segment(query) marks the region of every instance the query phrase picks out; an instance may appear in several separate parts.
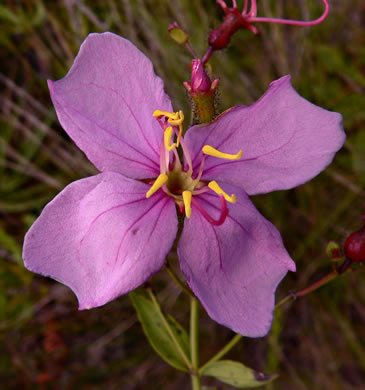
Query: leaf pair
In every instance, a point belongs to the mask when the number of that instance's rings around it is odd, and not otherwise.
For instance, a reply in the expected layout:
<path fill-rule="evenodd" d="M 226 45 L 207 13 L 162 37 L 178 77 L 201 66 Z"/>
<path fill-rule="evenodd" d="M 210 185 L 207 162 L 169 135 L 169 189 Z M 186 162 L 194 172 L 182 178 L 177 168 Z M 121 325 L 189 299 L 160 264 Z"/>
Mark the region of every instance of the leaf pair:
<path fill-rule="evenodd" d="M 169 315 L 165 316 L 151 290 L 147 289 L 150 295 L 149 298 L 145 290 L 140 289 L 134 291 L 129 294 L 145 333 L 151 345 L 158 354 L 169 364 L 179 370 L 186 372 L 192 371 L 189 337 L 186 331 L 174 318 Z M 206 376 L 212 376 L 224 383 L 228 384 L 236 388 L 250 388 L 262 386 L 277 377 L 274 375 L 266 375 L 257 372 L 247 367 L 240 363 L 228 360 L 214 361 L 203 366 L 199 371 L 199 375 Z M 215 390 L 215 388 L 209 387 L 203 387 L 203 389 Z"/>

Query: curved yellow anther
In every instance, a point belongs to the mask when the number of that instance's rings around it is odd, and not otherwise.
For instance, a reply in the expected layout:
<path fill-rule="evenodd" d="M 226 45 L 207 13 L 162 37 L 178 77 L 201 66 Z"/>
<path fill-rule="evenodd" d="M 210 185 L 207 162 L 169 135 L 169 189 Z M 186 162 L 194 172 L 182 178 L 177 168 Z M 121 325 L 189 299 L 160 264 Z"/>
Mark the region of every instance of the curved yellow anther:
<path fill-rule="evenodd" d="M 177 112 L 170 112 L 158 110 L 155 110 L 152 115 L 155 117 L 158 117 L 165 116 L 166 118 L 175 120 L 179 118 L 179 113 Z"/>
<path fill-rule="evenodd" d="M 218 184 L 216 181 L 210 181 L 208 185 L 209 188 L 219 195 L 223 195 L 223 196 L 227 202 L 234 203 L 236 203 L 236 196 L 233 194 L 230 196 L 222 190 L 222 189 Z"/>
<path fill-rule="evenodd" d="M 155 181 L 149 190 L 146 194 L 146 198 L 148 198 L 151 196 L 159 189 L 168 181 L 168 176 L 165 174 L 160 174 Z"/>
<path fill-rule="evenodd" d="M 171 118 L 168 119 L 168 123 L 174 126 L 179 126 L 179 133 L 178 135 L 176 144 L 178 148 L 179 145 L 183 130 L 183 128 L 182 124 L 184 120 L 184 115 L 182 111 L 181 110 L 175 114 L 179 115 L 177 119 Z"/>
<path fill-rule="evenodd" d="M 177 146 L 176 142 L 170 145 L 171 139 L 173 134 L 173 130 L 172 127 L 167 127 L 164 133 L 164 144 L 165 148 L 167 151 L 171 151 L 175 149 Z"/>
<path fill-rule="evenodd" d="M 168 119 L 168 123 L 172 125 L 173 126 L 178 126 L 179 128 L 179 133 L 177 138 L 176 147 L 178 147 L 180 143 L 181 135 L 182 137 L 183 128 L 182 124 L 184 120 L 184 115 L 182 111 L 181 110 L 177 112 L 169 112 L 160 110 L 156 110 L 152 113 L 154 117 L 160 117 L 164 116 Z M 165 142 L 165 147 L 166 145 L 166 140 Z M 166 149 L 168 149 L 167 146 Z"/>
<path fill-rule="evenodd" d="M 192 211 L 191 206 L 192 192 L 190 191 L 183 191 L 183 193 L 182 193 L 185 210 L 186 217 L 189 218 L 191 217 L 191 213 Z"/>
<path fill-rule="evenodd" d="M 173 113 L 177 116 L 175 117 L 167 117 L 169 118 L 168 121 L 169 123 L 175 126 L 178 126 L 182 124 L 184 120 L 184 115 L 182 111 L 180 110 L 179 112 Z"/>
<path fill-rule="evenodd" d="M 239 160 L 242 156 L 242 150 L 240 150 L 237 154 L 233 154 L 223 153 L 214 148 L 209 145 L 205 145 L 202 149 L 202 152 L 207 155 L 223 159 L 232 160 Z"/>

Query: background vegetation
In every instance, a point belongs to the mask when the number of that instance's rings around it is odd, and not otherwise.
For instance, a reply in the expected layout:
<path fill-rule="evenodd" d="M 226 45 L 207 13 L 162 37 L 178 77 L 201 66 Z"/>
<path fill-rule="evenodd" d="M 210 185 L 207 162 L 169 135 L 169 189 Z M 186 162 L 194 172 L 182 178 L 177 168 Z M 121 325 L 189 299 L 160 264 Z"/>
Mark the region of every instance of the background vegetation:
<path fill-rule="evenodd" d="M 191 45 L 201 56 L 206 50 L 208 32 L 218 25 L 223 15 L 213 0 L 130 0 L 0 0 L 0 381 L 2 389 L 189 389 L 189 376 L 174 371 L 156 356 L 144 337 L 128 297 L 123 297 L 101 308 L 79 312 L 75 296 L 65 287 L 51 280 L 36 276 L 24 269 L 21 256 L 22 241 L 25 233 L 46 203 L 71 181 L 92 174 L 96 171 L 59 126 L 49 96 L 45 80 L 62 78 L 71 65 L 81 43 L 89 32 L 113 31 L 129 39 L 151 58 L 157 72 L 163 79 L 176 109 L 183 108 L 187 113 L 189 104 L 181 82 L 189 78 L 189 53 L 169 39 L 166 27 L 175 19 L 191 33 Z M 218 106 L 223 110 L 233 105 L 252 103 L 265 91 L 270 81 L 288 73 L 292 73 L 294 85 L 302 95 L 317 105 L 342 113 L 348 138 L 345 146 L 328 169 L 312 181 L 294 190 L 255 197 L 254 201 L 263 214 L 281 230 L 286 245 L 297 265 L 297 274 L 289 274 L 278 290 L 278 300 L 292 290 L 303 288 L 331 270 L 325 254 L 326 242 L 336 240 L 342 244 L 349 233 L 360 228 L 365 179 L 365 6 L 362 0 L 331 0 L 331 14 L 323 24 L 312 28 L 260 25 L 258 37 L 245 30 L 235 35 L 229 48 L 214 55 L 211 62 L 215 76 L 222 78 Z M 285 307 L 276 317 L 272 332 L 263 339 L 244 339 L 228 356 L 259 370 L 280 373 L 280 378 L 268 386 L 273 390 L 352 390 L 365 388 L 365 296 L 364 269 L 360 266 L 355 272 L 338 279 L 320 290 Z M 322 5 L 316 0 L 259 0 L 259 15 L 308 19 L 321 13 Z M 165 308 L 174 312 L 182 323 L 187 324 L 189 306 L 179 290 L 164 272 L 152 279 Z M 210 357 L 232 337 L 231 331 L 216 324 L 203 313 L 201 347 L 204 359 Z"/>

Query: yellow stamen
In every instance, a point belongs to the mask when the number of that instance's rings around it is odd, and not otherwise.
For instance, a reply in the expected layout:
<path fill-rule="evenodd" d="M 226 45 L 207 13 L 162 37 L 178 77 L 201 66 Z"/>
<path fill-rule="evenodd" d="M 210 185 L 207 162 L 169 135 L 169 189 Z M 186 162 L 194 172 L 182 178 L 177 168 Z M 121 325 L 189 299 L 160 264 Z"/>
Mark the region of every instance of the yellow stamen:
<path fill-rule="evenodd" d="M 169 123 L 175 126 L 177 126 L 181 125 L 184 120 L 184 115 L 182 111 L 181 110 L 178 112 L 174 113 L 172 113 L 176 115 L 176 117 L 167 117 L 169 118 L 168 121 Z"/>
<path fill-rule="evenodd" d="M 173 130 L 172 127 L 167 127 L 164 133 L 164 142 L 165 148 L 167 151 L 171 151 L 175 149 L 177 146 L 176 142 L 170 145 L 171 139 L 173 134 Z"/>
<path fill-rule="evenodd" d="M 242 150 L 240 150 L 237 154 L 233 154 L 223 153 L 214 148 L 209 145 L 205 145 L 202 149 L 202 152 L 207 155 L 223 159 L 232 160 L 239 160 L 242 156 Z"/>
<path fill-rule="evenodd" d="M 182 111 L 176 112 L 170 112 L 158 110 L 156 110 L 152 113 L 154 117 L 160 117 L 164 116 L 168 119 L 168 123 L 172 125 L 173 126 L 178 126 L 179 128 L 179 133 L 177 138 L 176 147 L 178 147 L 180 143 L 181 135 L 182 137 L 183 128 L 182 124 L 184 120 L 184 115 Z M 165 144 L 166 146 L 166 142 L 165 140 Z"/>
<path fill-rule="evenodd" d="M 182 196 L 183 196 L 183 200 L 185 208 L 185 213 L 187 218 L 189 218 L 191 217 L 191 213 L 192 211 L 191 206 L 192 192 L 190 191 L 183 191 Z"/>
<path fill-rule="evenodd" d="M 209 188 L 219 195 L 224 195 L 222 196 L 226 199 L 225 200 L 231 203 L 236 203 L 236 196 L 233 194 L 230 196 L 222 190 L 222 188 L 218 185 L 216 181 L 210 181 L 208 185 Z"/>
<path fill-rule="evenodd" d="M 155 117 L 158 117 L 165 116 L 166 118 L 175 120 L 179 118 L 179 113 L 177 112 L 170 112 L 158 110 L 155 110 L 152 115 Z"/>
<path fill-rule="evenodd" d="M 184 115 L 182 111 L 181 110 L 177 113 L 178 115 L 178 119 L 173 119 L 175 118 L 170 119 L 169 117 L 168 122 L 168 123 L 174 126 L 179 126 L 179 132 L 176 144 L 178 148 L 182 134 L 183 128 L 182 124 L 184 120 Z"/>
<path fill-rule="evenodd" d="M 168 176 L 165 174 L 160 174 L 155 181 L 149 190 L 146 194 L 146 198 L 148 198 L 151 196 L 159 189 L 168 181 Z"/>

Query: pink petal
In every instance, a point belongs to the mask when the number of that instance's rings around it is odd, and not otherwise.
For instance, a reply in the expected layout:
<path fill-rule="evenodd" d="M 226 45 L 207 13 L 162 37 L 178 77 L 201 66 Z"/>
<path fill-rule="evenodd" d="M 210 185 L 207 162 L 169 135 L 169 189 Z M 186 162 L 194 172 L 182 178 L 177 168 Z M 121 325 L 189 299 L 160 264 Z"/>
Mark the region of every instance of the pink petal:
<path fill-rule="evenodd" d="M 132 178 L 151 178 L 159 174 L 159 153 L 162 136 L 161 128 L 152 114 L 156 109 L 172 111 L 171 102 L 164 92 L 162 80 L 155 75 L 151 61 L 129 41 L 111 33 L 90 34 L 83 43 L 71 69 L 63 79 L 55 82 L 49 81 L 50 93 L 60 122 L 67 133 L 100 171 L 112 171 L 121 173 Z"/>
<path fill-rule="evenodd" d="M 206 158 L 203 180 L 221 180 L 243 187 L 248 194 L 265 193 L 276 190 L 288 189 L 300 185 L 314 177 L 330 164 L 335 154 L 342 146 L 345 140 L 345 136 L 342 126 L 342 118 L 340 114 L 328 111 L 310 103 L 299 95 L 291 86 L 290 76 L 286 76 L 270 84 L 270 88 L 258 102 L 249 106 L 237 106 L 223 114 L 214 122 L 208 125 L 195 126 L 188 131 L 185 140 L 191 151 L 195 171 L 197 171 L 201 160 L 201 149 L 206 143 L 226 153 L 237 153 L 240 149 L 244 152 L 242 159 L 238 161 L 220 160 L 211 156 Z"/>
<path fill-rule="evenodd" d="M 138 287 L 163 266 L 166 256 L 171 248 L 177 232 L 177 219 L 173 200 L 160 191 L 147 200 L 145 194 L 149 186 L 118 174 L 108 172 L 74 182 L 68 186 L 48 204 L 26 235 L 23 256 L 25 265 L 29 270 L 53 278 L 70 287 L 78 297 L 80 309 L 100 306 Z"/>
<path fill-rule="evenodd" d="M 276 287 L 289 270 L 295 271 L 295 265 L 284 248 L 280 234 L 276 228 L 257 211 L 243 190 L 229 185 L 222 185 L 223 189 L 229 193 L 235 193 L 237 197 L 237 204 L 229 204 L 229 215 L 224 223 L 219 226 L 214 226 L 208 223 L 193 206 L 191 219 L 186 219 L 182 235 L 179 242 L 178 253 L 182 270 L 190 286 L 212 319 L 236 332 L 249 337 L 262 337 L 269 331 L 272 322 Z M 215 218 L 219 215 L 219 201 L 216 195 L 209 192 L 196 197 L 200 204 Z"/>

